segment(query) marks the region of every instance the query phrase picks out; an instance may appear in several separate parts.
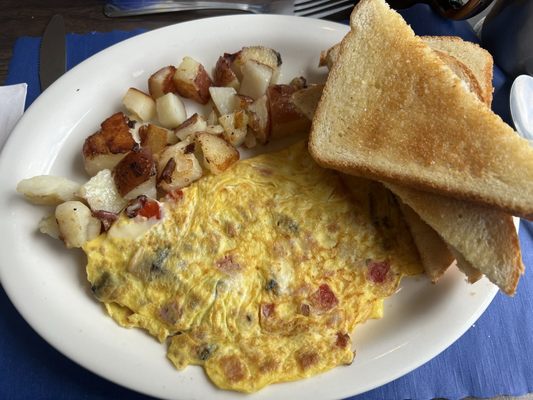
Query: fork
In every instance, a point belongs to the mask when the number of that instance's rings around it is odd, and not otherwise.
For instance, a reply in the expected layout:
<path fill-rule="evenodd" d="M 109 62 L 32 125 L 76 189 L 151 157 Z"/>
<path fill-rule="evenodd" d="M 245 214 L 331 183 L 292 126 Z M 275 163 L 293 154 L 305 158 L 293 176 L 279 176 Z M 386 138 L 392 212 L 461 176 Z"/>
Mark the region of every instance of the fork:
<path fill-rule="evenodd" d="M 259 0 L 242 2 L 236 1 L 213 1 L 209 0 L 201 1 L 185 1 L 163 0 L 145 1 L 147 0 L 113 0 L 104 5 L 104 14 L 109 17 L 115 17 L 161 13 L 166 12 L 203 10 L 231 10 L 247 12 L 258 14 L 280 14 L 293 15 L 305 17 L 322 18 L 329 16 L 348 9 L 352 8 L 354 4 L 354 0 L 276 0 L 272 1 L 264 0 Z"/>

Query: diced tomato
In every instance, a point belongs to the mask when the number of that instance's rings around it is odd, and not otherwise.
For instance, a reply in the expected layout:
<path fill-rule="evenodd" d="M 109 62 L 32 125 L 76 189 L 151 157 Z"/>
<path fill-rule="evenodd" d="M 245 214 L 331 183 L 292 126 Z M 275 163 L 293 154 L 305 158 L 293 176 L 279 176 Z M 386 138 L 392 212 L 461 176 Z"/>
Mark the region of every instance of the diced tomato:
<path fill-rule="evenodd" d="M 182 199 L 183 197 L 183 192 L 181 189 L 177 189 L 167 193 L 167 198 L 169 198 L 175 201 L 178 201 Z"/>
<path fill-rule="evenodd" d="M 147 200 L 139 211 L 138 214 L 147 218 L 151 218 L 154 217 L 158 219 L 162 218 L 161 217 L 161 212 L 159 204 L 157 201 L 149 200 Z"/>
<path fill-rule="evenodd" d="M 333 292 L 330 288 L 328 284 L 323 284 L 319 286 L 318 290 L 314 292 L 311 296 L 311 301 L 312 299 L 313 306 L 323 311 L 328 311 L 334 308 L 338 304 L 338 300 Z"/>
<path fill-rule="evenodd" d="M 267 304 L 262 304 L 261 307 L 261 311 L 262 315 L 266 318 L 270 317 L 274 312 L 275 310 L 275 304 L 271 303 Z"/>
<path fill-rule="evenodd" d="M 221 259 L 217 261 L 216 262 L 216 267 L 220 270 L 228 274 L 234 274 L 241 270 L 241 266 L 234 258 L 232 254 L 230 254 L 225 256 Z"/>
<path fill-rule="evenodd" d="M 368 268 L 370 279 L 375 283 L 382 283 L 386 280 L 388 273 L 390 270 L 390 265 L 388 261 L 370 261 L 368 264 Z"/>

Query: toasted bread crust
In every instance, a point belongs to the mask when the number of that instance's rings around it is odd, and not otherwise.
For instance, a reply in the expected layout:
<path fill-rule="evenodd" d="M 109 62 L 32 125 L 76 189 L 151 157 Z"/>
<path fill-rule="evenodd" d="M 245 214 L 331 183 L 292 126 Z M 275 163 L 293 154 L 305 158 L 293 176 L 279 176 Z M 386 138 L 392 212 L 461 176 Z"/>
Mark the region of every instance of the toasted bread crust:
<path fill-rule="evenodd" d="M 423 221 L 417 213 L 400 199 L 400 207 L 412 237 L 417 248 L 426 274 L 434 284 L 438 281 L 454 261 L 454 257 L 446 244 L 437 232 L 433 228 Z"/>
<path fill-rule="evenodd" d="M 518 236 L 511 216 L 494 209 L 488 208 L 483 209 L 468 202 L 422 192 L 391 184 L 385 184 L 389 189 L 400 197 L 402 201 L 414 209 L 425 222 L 438 232 L 447 243 L 458 253 L 462 255 L 467 262 L 483 273 L 506 293 L 510 295 L 514 294 L 520 276 L 524 271 L 524 266 L 522 262 Z"/>
<path fill-rule="evenodd" d="M 341 43 L 339 58 L 330 72 L 323 95 L 314 117 L 309 144 L 310 152 L 320 165 L 352 174 L 390 182 L 397 182 L 410 187 L 492 206 L 513 214 L 533 219 L 533 149 L 496 115 L 463 86 L 460 80 L 421 39 L 417 38 L 400 16 L 389 8 L 383 0 L 363 0 L 355 8 L 351 18 L 352 29 Z"/>
<path fill-rule="evenodd" d="M 461 61 L 455 57 L 444 51 L 434 49 L 433 50 L 446 65 L 467 85 L 469 91 L 473 93 L 477 96 L 480 101 L 485 102 L 482 89 L 477 79 L 472 71 Z"/>
<path fill-rule="evenodd" d="M 124 197 L 126 195 L 133 189 L 149 179 L 152 176 L 156 174 L 156 167 L 151 152 L 145 148 L 137 152 L 135 151 L 130 152 L 118 163 L 113 172 L 113 176 L 115 184 L 120 195 Z"/>
<path fill-rule="evenodd" d="M 117 154 L 126 153 L 132 150 L 136 144 L 130 132 L 128 117 L 122 111 L 114 114 L 102 122 L 100 130 L 87 138 L 84 143 L 83 148 L 83 153 L 84 157 L 91 158 L 101 154 Z"/>
<path fill-rule="evenodd" d="M 481 279 L 483 275 L 481 271 L 476 268 L 470 263 L 469 263 L 461 253 L 451 246 L 449 246 L 451 252 L 456 260 L 456 266 L 466 275 L 468 282 L 472 284 L 476 282 Z"/>
<path fill-rule="evenodd" d="M 458 37 L 454 36 L 423 36 L 424 41 L 434 49 L 443 51 L 459 59 L 472 71 L 480 85 L 482 90 L 482 101 L 490 105 L 492 101 L 493 93 L 492 78 L 493 80 L 493 60 L 491 54 L 476 43 L 465 41 Z"/>
<path fill-rule="evenodd" d="M 492 71 L 493 65 L 492 56 L 485 50 L 473 43 L 463 41 L 461 38 L 453 36 L 421 36 L 425 43 L 430 46 L 451 69 L 460 78 L 469 85 L 469 90 L 476 94 L 480 100 L 488 105 L 492 103 Z M 330 70 L 339 54 L 340 46 L 340 42 L 328 49 L 323 51 L 320 54 L 319 66 L 327 66 Z"/>

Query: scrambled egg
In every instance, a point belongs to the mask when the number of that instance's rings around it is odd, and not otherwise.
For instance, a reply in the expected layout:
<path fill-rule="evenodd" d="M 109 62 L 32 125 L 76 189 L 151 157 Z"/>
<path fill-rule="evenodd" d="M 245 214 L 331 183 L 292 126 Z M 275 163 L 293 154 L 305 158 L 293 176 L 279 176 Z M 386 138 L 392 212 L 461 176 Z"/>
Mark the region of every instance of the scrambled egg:
<path fill-rule="evenodd" d="M 161 203 L 161 219 L 121 216 L 112 229 L 83 246 L 88 258 L 87 273 L 95 296 L 104 303 L 109 314 L 122 326 L 143 328 L 160 340 L 168 342 L 168 357 L 179 370 L 193 364 L 202 365 L 210 379 L 221 388 L 251 393 L 271 383 L 304 378 L 353 361 L 350 335 L 358 323 L 381 316 L 383 299 L 395 291 L 402 275 L 422 272 L 417 253 L 401 220 L 396 205 L 382 189 L 363 180 L 343 179 L 336 173 L 318 167 L 308 154 L 305 143 L 300 143 L 288 149 L 239 162 L 223 174 L 206 177 Z"/>

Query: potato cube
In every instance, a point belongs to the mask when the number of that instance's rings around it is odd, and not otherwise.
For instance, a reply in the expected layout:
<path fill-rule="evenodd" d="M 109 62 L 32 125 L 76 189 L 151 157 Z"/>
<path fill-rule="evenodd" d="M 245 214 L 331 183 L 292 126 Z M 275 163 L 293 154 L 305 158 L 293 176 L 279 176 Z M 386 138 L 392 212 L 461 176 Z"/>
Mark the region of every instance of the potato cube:
<path fill-rule="evenodd" d="M 175 128 L 185 121 L 187 119 L 185 107 L 181 99 L 176 95 L 172 93 L 168 93 L 156 99 L 156 106 L 158 119 L 161 125 L 166 128 Z"/>
<path fill-rule="evenodd" d="M 87 138 L 84 143 L 83 150 L 84 167 L 88 174 L 92 176 L 102 169 L 113 169 L 116 164 L 130 151 L 138 145 L 133 138 L 131 132 L 134 122 L 129 120 L 125 114 L 120 112 L 114 114 L 102 122 L 100 130 Z"/>
<path fill-rule="evenodd" d="M 156 99 L 162 96 L 167 93 L 171 92 L 173 93 L 177 92 L 173 79 L 176 71 L 176 68 L 173 66 L 167 66 L 162 68 L 149 77 L 149 81 L 148 79 L 149 92 L 152 98 Z"/>
<path fill-rule="evenodd" d="M 205 132 L 214 135 L 219 136 L 223 134 L 224 133 L 224 129 L 221 125 L 217 124 L 212 124 L 214 125 L 208 125 L 205 130 Z"/>
<path fill-rule="evenodd" d="M 126 199 L 133 197 L 129 193 L 138 186 L 147 181 L 156 174 L 156 167 L 152 155 L 148 149 L 142 149 L 139 151 L 132 151 L 125 156 L 113 170 L 113 178 L 119 194 Z"/>
<path fill-rule="evenodd" d="M 266 94 L 253 102 L 248 108 L 248 112 L 249 118 L 248 124 L 258 141 L 263 144 L 267 143 L 269 141 L 271 132 L 270 127 L 270 111 L 268 107 L 268 99 Z"/>
<path fill-rule="evenodd" d="M 57 206 L 55 212 L 55 217 L 57 221 L 60 237 L 68 248 L 78 248 L 88 241 L 94 239 L 100 234 L 101 228 L 101 223 L 97 218 L 93 217 L 90 209 L 84 204 L 78 201 L 67 201 Z"/>
<path fill-rule="evenodd" d="M 145 181 L 140 184 L 134 188 L 123 197 L 127 200 L 133 200 L 140 196 L 144 195 L 149 198 L 156 199 L 157 197 L 156 178 L 155 174 L 151 176 Z"/>
<path fill-rule="evenodd" d="M 299 111 L 303 114 L 310 120 L 312 120 L 319 101 L 321 97 L 324 86 L 322 83 L 318 85 L 312 85 L 303 89 L 299 90 L 295 92 L 291 95 L 291 101 Z"/>
<path fill-rule="evenodd" d="M 213 109 L 211 109 L 210 113 L 209 113 L 207 118 L 206 121 L 208 125 L 216 125 L 218 122 L 218 117 L 217 112 Z"/>
<path fill-rule="evenodd" d="M 204 131 L 207 127 L 207 123 L 204 117 L 196 113 L 189 118 L 176 128 L 175 133 L 180 140 L 184 140 L 188 137 L 195 134 L 195 133 Z"/>
<path fill-rule="evenodd" d="M 251 97 L 255 100 L 265 94 L 268 87 L 270 85 L 273 74 L 273 70 L 268 66 L 252 60 L 248 60 L 242 67 L 242 77 L 240 89 L 240 94 Z"/>
<path fill-rule="evenodd" d="M 215 67 L 214 76 L 214 85 L 221 87 L 232 87 L 238 91 L 240 84 L 239 80 L 234 72 L 231 68 L 232 59 L 233 59 L 232 55 L 225 53 L 223 56 L 219 57 Z"/>
<path fill-rule="evenodd" d="M 31 202 L 35 204 L 48 205 L 56 205 L 75 198 L 75 194 L 81 185 L 66 178 L 48 175 L 41 175 L 20 181 L 16 188 L 17 192 L 23 195 Z"/>
<path fill-rule="evenodd" d="M 232 165 L 239 160 L 239 153 L 237 149 L 218 136 L 212 135 L 208 133 L 201 133 L 196 136 L 196 142 L 199 146 L 202 153 L 202 163 L 212 174 L 218 174 L 228 169 Z"/>
<path fill-rule="evenodd" d="M 273 139 L 304 133 L 308 133 L 312 122 L 296 107 L 292 101 L 292 95 L 295 91 L 294 87 L 287 85 L 272 85 L 267 89 L 268 107 L 270 111 L 270 118 L 271 130 L 270 134 Z"/>
<path fill-rule="evenodd" d="M 133 88 L 129 88 L 122 100 L 123 104 L 127 111 L 131 113 L 142 121 L 147 121 L 151 120 L 155 117 L 156 113 L 156 109 L 154 100 L 151 96 L 137 89 Z"/>
<path fill-rule="evenodd" d="M 236 147 L 240 146 L 243 143 L 247 133 L 248 123 L 248 114 L 242 110 L 231 114 L 222 115 L 219 119 L 220 125 L 223 127 L 224 131 L 222 135 L 225 140 L 231 144 Z"/>
<path fill-rule="evenodd" d="M 252 60 L 270 67 L 273 72 L 271 83 L 276 83 L 282 61 L 280 54 L 273 49 L 261 46 L 252 46 L 248 47 L 245 47 L 230 57 L 233 57 L 232 68 L 242 85 L 243 67 L 248 60 Z"/>
<path fill-rule="evenodd" d="M 141 147 L 150 149 L 151 153 L 155 154 L 161 151 L 165 147 L 170 144 L 173 144 L 177 142 L 177 138 L 175 134 L 170 130 L 152 124 L 148 124 L 143 126 L 139 128 L 139 136 Z"/>
<path fill-rule="evenodd" d="M 159 173 L 158 178 L 158 187 L 167 192 L 171 192 L 174 190 L 185 187 L 202 176 L 203 172 L 199 162 L 194 154 L 195 144 L 193 141 L 187 140 L 168 147 L 159 155 L 158 164 Z"/>
<path fill-rule="evenodd" d="M 251 130 L 248 130 L 248 131 L 245 138 L 243 143 L 245 147 L 249 149 L 252 148 L 256 147 L 257 143 L 257 140 L 255 136 Z"/>
<path fill-rule="evenodd" d="M 340 49 L 340 43 L 336 44 L 330 48 L 321 52 L 320 56 L 319 65 L 320 67 L 325 66 L 327 66 L 330 71 L 332 67 L 338 56 Z"/>
<path fill-rule="evenodd" d="M 236 103 L 236 97 L 237 93 L 234 88 L 230 87 L 210 87 L 209 91 L 214 104 L 220 115 L 228 114 L 232 113 L 235 109 Z"/>
<path fill-rule="evenodd" d="M 183 97 L 188 98 L 202 104 L 207 104 L 210 98 L 209 89 L 213 84 L 212 81 L 204 67 L 198 62 L 190 57 L 184 57 L 181 63 L 178 67 L 174 75 L 173 81 L 177 91 Z"/>
<path fill-rule="evenodd" d="M 60 234 L 59 229 L 55 215 L 48 215 L 50 216 L 43 217 L 40 221 L 38 225 L 39 231 L 44 234 L 46 234 L 55 239 L 59 239 Z"/>
<path fill-rule="evenodd" d="M 78 196 L 86 201 L 92 211 L 97 211 L 101 210 L 116 213 L 118 213 L 126 206 L 127 202 L 119 193 L 116 187 L 113 176 L 110 170 L 106 169 L 100 171 L 81 187 L 77 192 Z"/>
<path fill-rule="evenodd" d="M 243 110 L 247 110 L 252 103 L 254 102 L 254 98 L 241 94 L 237 94 L 235 98 L 235 111 Z"/>

